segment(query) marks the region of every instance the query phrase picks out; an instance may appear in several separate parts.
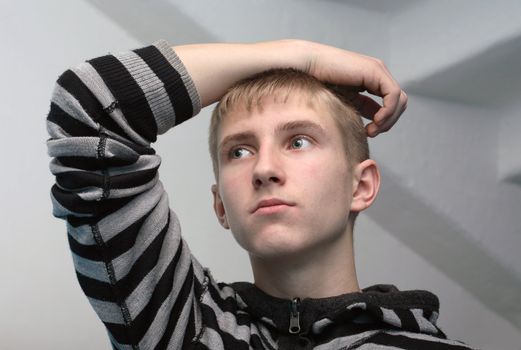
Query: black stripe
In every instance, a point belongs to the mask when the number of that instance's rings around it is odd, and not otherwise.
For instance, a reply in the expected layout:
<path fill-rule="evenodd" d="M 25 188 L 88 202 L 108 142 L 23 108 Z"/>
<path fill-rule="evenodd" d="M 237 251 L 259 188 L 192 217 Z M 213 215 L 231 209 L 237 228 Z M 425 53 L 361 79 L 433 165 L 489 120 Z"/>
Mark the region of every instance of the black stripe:
<path fill-rule="evenodd" d="M 394 309 L 395 312 L 400 319 L 401 320 L 402 328 L 405 330 L 411 331 L 413 332 L 420 333 L 420 328 L 414 317 L 414 316 L 410 310 L 406 309 L 400 309 L 396 308 L 398 309 Z"/>
<path fill-rule="evenodd" d="M 359 324 L 351 323 L 349 318 L 343 322 L 339 320 L 335 321 L 341 323 L 335 323 L 327 327 L 325 327 L 321 333 L 316 335 L 314 339 L 315 339 L 317 345 L 327 343 L 335 339 L 350 336 L 372 330 L 382 328 L 377 324 Z"/>
<path fill-rule="evenodd" d="M 152 111 L 149 106 L 144 93 L 128 71 L 120 61 L 115 57 L 111 55 L 107 55 L 90 60 L 89 63 L 95 68 L 119 103 L 119 107 L 122 111 L 131 128 L 152 143 L 156 140 L 157 132 L 157 126 Z"/>
<path fill-rule="evenodd" d="M 174 108 L 176 116 L 176 126 L 193 116 L 193 109 L 192 102 L 180 75 L 155 46 L 147 46 L 133 51 L 145 61 L 156 75 L 163 83 L 166 91 Z"/>
<path fill-rule="evenodd" d="M 209 283 L 208 288 L 211 297 L 215 302 L 221 309 L 224 312 L 229 312 L 233 314 L 237 313 L 237 303 L 236 299 L 232 296 L 228 296 L 227 298 L 223 299 L 219 292 L 214 286 L 213 284 Z"/>
<path fill-rule="evenodd" d="M 58 84 L 61 86 L 73 96 L 77 99 L 82 107 L 92 119 L 100 124 L 105 128 L 113 132 L 128 138 L 128 136 L 112 118 L 108 115 L 99 101 L 89 89 L 73 71 L 68 70 L 62 74 L 58 80 Z"/>
<path fill-rule="evenodd" d="M 186 349 L 195 350 L 212 350 L 205 345 L 199 342 L 192 344 L 193 347 L 189 347 Z M 183 349 L 185 349 L 184 347 Z"/>
<path fill-rule="evenodd" d="M 124 206 L 134 199 L 137 195 L 121 198 L 107 199 L 100 201 L 88 201 L 84 200 L 76 194 L 62 190 L 57 185 L 53 185 L 51 192 L 55 199 L 65 208 L 77 214 L 90 214 L 99 217 L 104 217 L 116 211 Z"/>
<path fill-rule="evenodd" d="M 104 176 L 96 173 L 81 171 L 66 171 L 68 172 L 63 172 L 56 175 L 56 181 L 59 186 L 66 189 L 71 190 L 76 190 L 81 189 L 85 187 L 91 186 L 96 187 L 103 188 L 104 180 Z"/>
<path fill-rule="evenodd" d="M 95 224 L 99 219 L 100 218 L 90 217 L 80 217 L 72 215 L 67 215 L 66 219 L 69 224 L 73 227 L 78 227 L 84 225 L 90 225 L 88 226 Z"/>
<path fill-rule="evenodd" d="M 165 225 L 141 255 L 135 262 L 127 275 L 117 282 L 117 288 L 121 291 L 124 298 L 128 297 L 132 291 L 136 288 L 145 276 L 156 266 L 161 253 L 164 241 L 168 231 L 170 220 L 170 216 Z M 181 249 L 179 247 L 173 261 L 177 263 Z M 171 236 L 165 239 L 173 239 Z M 141 233 L 144 234 L 151 234 L 149 233 Z"/>
<path fill-rule="evenodd" d="M 141 217 L 135 222 L 119 233 L 112 239 L 106 242 L 106 254 L 103 254 L 100 247 L 96 245 L 84 245 L 78 242 L 69 234 L 68 237 L 70 249 L 75 254 L 83 258 L 95 261 L 103 261 L 108 262 L 129 250 L 133 247 L 140 229 L 143 223 L 148 217 L 150 212 Z"/>
<path fill-rule="evenodd" d="M 256 334 L 252 334 L 250 338 L 250 344 L 253 349 L 264 350 L 268 349 L 270 350 L 274 349 L 273 348 L 267 341 L 265 345 L 264 345 L 260 336 Z"/>
<path fill-rule="evenodd" d="M 224 349 L 249 349 L 248 343 L 243 340 L 237 339 L 232 335 L 220 329 L 218 325 L 217 318 L 213 309 L 202 302 L 201 309 L 204 322 L 207 328 L 210 328 L 217 332 L 223 341 Z"/>
<path fill-rule="evenodd" d="M 200 329 L 196 329 L 195 318 L 195 311 L 194 307 L 190 307 L 190 314 L 186 330 L 185 331 L 185 336 L 183 340 L 182 349 L 186 349 L 191 345 L 192 341 L 196 335 L 196 333 L 200 331 Z M 168 330 L 168 325 L 166 334 L 170 333 L 170 334 L 174 332 L 172 330 Z"/>
<path fill-rule="evenodd" d="M 118 299 L 116 296 L 112 287 L 109 283 L 99 281 L 86 276 L 76 271 L 77 278 L 82 289 L 86 296 L 95 299 L 103 301 L 117 303 Z"/>
<path fill-rule="evenodd" d="M 188 303 L 192 304 L 192 299 L 188 299 L 190 292 L 193 288 L 194 275 L 193 272 L 193 265 L 190 265 L 190 269 L 187 277 L 179 293 L 179 296 L 173 306 L 169 313 L 170 317 L 165 329 L 164 333 L 155 349 L 160 350 L 166 349 L 176 327 L 179 327 L 177 323 L 178 319 L 178 315 L 180 315 L 185 304 Z M 184 334 L 183 343 L 189 343 L 195 334 L 195 327 L 193 319 L 193 307 L 191 304 L 190 309 L 190 315 Z"/>
<path fill-rule="evenodd" d="M 466 346 L 462 345 L 452 345 L 439 342 L 438 338 L 433 337 L 432 340 L 425 340 L 410 338 L 403 335 L 391 335 L 387 333 L 382 333 L 370 338 L 367 343 L 371 343 L 380 345 L 393 346 L 400 348 L 414 350 L 444 350 L 442 349 L 451 350 L 458 350 L 470 349 Z"/>
<path fill-rule="evenodd" d="M 132 322 L 130 331 L 126 326 L 118 324 L 104 323 L 114 337 L 119 343 L 132 344 L 137 344 L 142 338 L 150 325 L 156 316 L 159 309 L 172 290 L 174 282 L 174 273 L 180 257 L 182 249 L 178 249 L 175 257 L 170 263 L 161 277 L 154 290 L 149 297 L 149 302 L 136 318 Z M 186 302 L 187 296 L 180 293 L 178 297 L 182 301 Z M 190 267 L 188 277 L 183 284 L 187 283 L 188 280 L 191 280 L 192 269 Z M 180 284 L 180 281 L 175 282 Z"/>
<path fill-rule="evenodd" d="M 62 164 L 67 167 L 83 170 L 97 170 L 104 169 L 110 167 L 125 166 L 130 165 L 135 163 L 137 159 L 136 155 L 136 159 L 122 158 L 112 157 L 114 158 L 104 158 L 100 159 L 91 157 L 73 156 L 69 156 L 63 157 L 56 157 L 56 159 Z"/>
<path fill-rule="evenodd" d="M 89 126 L 74 118 L 64 111 L 56 104 L 53 102 L 51 102 L 50 111 L 48 115 L 47 120 L 57 125 L 67 133 L 72 136 L 96 136 L 99 132 L 97 130 L 93 129 Z"/>
<path fill-rule="evenodd" d="M 367 312 L 371 315 L 370 318 L 372 318 L 374 323 L 379 322 L 383 322 L 383 317 L 384 319 L 383 312 L 379 306 L 375 304 L 370 303 L 366 303 L 366 308 Z"/>
<path fill-rule="evenodd" d="M 89 172 L 79 171 L 69 171 L 67 172 L 63 172 L 56 175 L 56 182 L 63 188 L 70 190 L 79 189 L 91 186 L 103 188 L 104 184 L 104 175 Z M 157 173 L 158 166 L 154 167 L 154 168 L 116 175 L 110 176 L 111 189 L 119 189 L 132 188 L 144 185 L 153 180 Z"/>
<path fill-rule="evenodd" d="M 223 299 L 218 290 L 213 284 L 209 283 L 208 286 L 208 292 L 213 300 L 219 307 L 223 312 L 227 312 L 232 313 L 235 317 L 238 325 L 245 325 L 249 327 L 251 323 L 251 317 L 247 314 L 238 314 L 237 312 L 238 310 L 237 301 L 234 296 L 229 296 Z M 222 288 L 225 284 L 221 282 L 218 286 Z"/>

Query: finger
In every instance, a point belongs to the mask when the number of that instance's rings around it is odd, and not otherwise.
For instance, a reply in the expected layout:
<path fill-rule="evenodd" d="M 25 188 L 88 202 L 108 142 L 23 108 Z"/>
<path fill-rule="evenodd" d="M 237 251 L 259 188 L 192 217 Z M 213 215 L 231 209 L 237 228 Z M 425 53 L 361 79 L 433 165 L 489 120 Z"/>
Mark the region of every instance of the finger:
<path fill-rule="evenodd" d="M 378 135 L 378 127 L 373 121 L 365 126 L 366 133 L 368 137 L 374 137 Z"/>
<path fill-rule="evenodd" d="M 398 107 L 394 115 L 384 120 L 384 122 L 378 125 L 377 123 L 376 127 L 376 131 L 375 131 L 377 134 L 385 132 L 392 128 L 394 125 L 396 123 L 407 107 L 407 102 L 408 98 L 405 92 L 402 91 L 400 95 L 400 99 L 398 103 Z"/>
<path fill-rule="evenodd" d="M 358 94 L 351 101 L 354 106 L 363 117 L 370 120 L 374 120 L 375 115 L 381 108 L 380 104 L 379 104 L 371 98 L 367 96 Z"/>
<path fill-rule="evenodd" d="M 374 122 L 379 125 L 384 124 L 386 120 L 395 116 L 398 111 L 398 117 L 400 113 L 400 104 L 401 90 L 397 85 L 395 86 L 389 87 L 388 91 L 383 92 L 382 108 L 374 115 Z"/>
<path fill-rule="evenodd" d="M 383 101 L 381 109 L 374 115 L 374 122 L 377 124 L 382 124 L 386 119 L 395 115 L 396 111 L 400 110 L 399 102 L 402 91 L 398 84 L 394 79 L 383 62 L 379 60 L 373 60 L 373 71 L 371 75 L 367 76 L 364 80 L 364 85 L 370 93 L 382 97 Z"/>

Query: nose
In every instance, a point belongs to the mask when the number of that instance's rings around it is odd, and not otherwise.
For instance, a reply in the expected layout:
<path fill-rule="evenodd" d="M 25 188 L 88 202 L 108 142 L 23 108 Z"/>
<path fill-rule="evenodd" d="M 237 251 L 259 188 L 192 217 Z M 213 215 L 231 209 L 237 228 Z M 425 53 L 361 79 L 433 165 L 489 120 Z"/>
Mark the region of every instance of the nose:
<path fill-rule="evenodd" d="M 276 150 L 270 149 L 264 149 L 259 151 L 255 165 L 253 170 L 252 179 L 253 186 L 257 189 L 262 187 L 274 185 L 281 185 L 285 183 L 286 177 L 281 156 Z"/>

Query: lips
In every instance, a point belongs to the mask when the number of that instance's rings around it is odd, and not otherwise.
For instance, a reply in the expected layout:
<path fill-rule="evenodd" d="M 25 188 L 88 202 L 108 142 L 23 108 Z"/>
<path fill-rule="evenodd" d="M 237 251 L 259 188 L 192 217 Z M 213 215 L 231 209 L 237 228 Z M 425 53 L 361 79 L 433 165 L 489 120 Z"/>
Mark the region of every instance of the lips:
<path fill-rule="evenodd" d="M 294 206 L 295 204 L 280 199 L 274 198 L 269 198 L 271 199 L 262 200 L 255 206 L 253 210 L 251 210 L 251 213 L 255 213 L 258 210 L 262 208 L 274 207 L 283 205 L 288 206 Z"/>

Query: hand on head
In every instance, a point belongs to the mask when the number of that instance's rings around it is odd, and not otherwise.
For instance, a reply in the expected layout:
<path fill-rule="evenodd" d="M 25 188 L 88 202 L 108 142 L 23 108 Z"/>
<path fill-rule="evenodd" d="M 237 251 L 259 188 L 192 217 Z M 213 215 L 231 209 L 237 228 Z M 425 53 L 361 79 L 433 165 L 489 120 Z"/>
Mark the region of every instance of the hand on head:
<path fill-rule="evenodd" d="M 307 69 L 308 73 L 325 82 L 337 85 L 339 90 L 359 111 L 366 118 L 373 121 L 366 126 L 367 134 L 372 137 L 389 130 L 396 122 L 407 107 L 407 95 L 400 87 L 382 61 L 372 57 L 316 43 L 309 43 L 312 49 L 308 58 Z M 383 107 L 368 96 L 359 93 L 366 91 L 383 99 Z"/>

